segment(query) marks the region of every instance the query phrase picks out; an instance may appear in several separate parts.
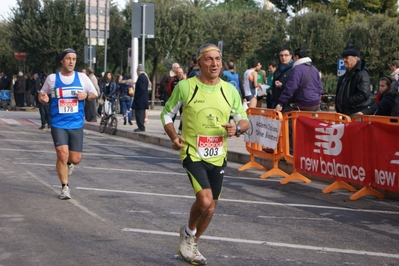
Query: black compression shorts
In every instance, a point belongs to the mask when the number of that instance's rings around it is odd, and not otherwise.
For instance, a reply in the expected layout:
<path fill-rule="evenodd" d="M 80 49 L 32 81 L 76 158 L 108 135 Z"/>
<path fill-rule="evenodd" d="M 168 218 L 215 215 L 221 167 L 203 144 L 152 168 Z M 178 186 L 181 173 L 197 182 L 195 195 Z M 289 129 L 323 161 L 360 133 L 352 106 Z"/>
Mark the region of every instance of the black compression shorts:
<path fill-rule="evenodd" d="M 204 189 L 209 188 L 212 190 L 213 198 L 214 200 L 218 200 L 221 193 L 224 174 L 224 166 L 215 166 L 211 164 L 201 161 L 199 162 L 188 162 L 183 165 L 186 170 L 188 174 L 189 179 L 193 187 L 195 194 Z"/>
<path fill-rule="evenodd" d="M 83 128 L 76 129 L 70 130 L 51 127 L 51 133 L 53 140 L 55 148 L 56 147 L 63 145 L 68 145 L 70 151 L 81 152 L 82 152 L 83 148 Z"/>

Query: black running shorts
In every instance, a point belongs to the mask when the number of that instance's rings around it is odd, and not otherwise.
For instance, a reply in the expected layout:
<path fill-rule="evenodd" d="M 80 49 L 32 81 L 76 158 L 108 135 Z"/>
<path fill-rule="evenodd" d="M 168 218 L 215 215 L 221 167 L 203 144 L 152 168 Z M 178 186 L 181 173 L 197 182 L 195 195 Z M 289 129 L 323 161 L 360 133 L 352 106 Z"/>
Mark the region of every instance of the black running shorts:
<path fill-rule="evenodd" d="M 199 162 L 186 162 L 183 166 L 186 170 L 188 174 L 189 179 L 193 187 L 195 194 L 204 189 L 210 188 L 212 190 L 213 198 L 214 200 L 218 200 L 221 193 L 224 174 L 224 166 L 215 166 L 211 164 L 201 161 Z"/>
<path fill-rule="evenodd" d="M 53 140 L 55 148 L 56 147 L 63 145 L 68 145 L 70 151 L 81 152 L 82 152 L 83 148 L 83 128 L 76 129 L 70 130 L 51 127 L 51 133 Z"/>

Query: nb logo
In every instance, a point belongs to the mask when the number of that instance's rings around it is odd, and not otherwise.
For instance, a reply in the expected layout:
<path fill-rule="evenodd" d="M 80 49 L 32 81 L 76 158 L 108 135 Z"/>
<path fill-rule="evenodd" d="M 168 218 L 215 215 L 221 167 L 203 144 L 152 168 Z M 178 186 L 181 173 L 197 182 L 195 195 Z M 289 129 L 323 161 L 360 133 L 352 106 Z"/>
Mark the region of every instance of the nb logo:
<path fill-rule="evenodd" d="M 314 149 L 314 153 L 322 153 L 326 155 L 331 155 L 335 156 L 341 153 L 342 149 L 342 144 L 341 140 L 340 140 L 344 133 L 344 124 L 339 124 L 337 125 L 331 125 L 327 127 L 315 128 L 316 133 L 315 137 L 320 141 L 315 141 L 315 146 L 320 147 Z"/>
<path fill-rule="evenodd" d="M 394 159 L 389 162 L 392 164 L 399 164 L 399 158 L 396 159 Z M 398 150 L 395 154 L 395 156 L 398 156 L 399 157 L 399 152 Z"/>

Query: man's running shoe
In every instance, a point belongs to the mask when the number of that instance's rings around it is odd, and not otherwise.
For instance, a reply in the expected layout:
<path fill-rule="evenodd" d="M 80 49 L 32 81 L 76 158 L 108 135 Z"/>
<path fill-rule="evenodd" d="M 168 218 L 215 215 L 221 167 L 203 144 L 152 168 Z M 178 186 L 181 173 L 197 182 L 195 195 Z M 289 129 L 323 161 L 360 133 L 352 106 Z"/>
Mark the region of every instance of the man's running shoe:
<path fill-rule="evenodd" d="M 200 265 L 205 265 L 207 264 L 207 260 L 206 259 L 199 251 L 196 242 L 194 245 L 194 258 L 193 262 L 190 263 Z"/>
<path fill-rule="evenodd" d="M 189 263 L 195 265 L 206 265 L 207 261 L 205 257 L 203 257 L 199 251 L 195 242 L 195 236 L 188 235 L 185 231 L 185 226 L 180 227 L 180 242 L 178 248 L 178 254 L 180 258 Z"/>
<path fill-rule="evenodd" d="M 69 166 L 68 164 L 68 176 L 72 175 L 74 168 L 74 164 L 70 164 Z"/>
<path fill-rule="evenodd" d="M 71 199 L 70 190 L 69 186 L 67 185 L 66 185 L 62 188 L 61 192 L 60 199 L 64 200 L 69 199 Z"/>

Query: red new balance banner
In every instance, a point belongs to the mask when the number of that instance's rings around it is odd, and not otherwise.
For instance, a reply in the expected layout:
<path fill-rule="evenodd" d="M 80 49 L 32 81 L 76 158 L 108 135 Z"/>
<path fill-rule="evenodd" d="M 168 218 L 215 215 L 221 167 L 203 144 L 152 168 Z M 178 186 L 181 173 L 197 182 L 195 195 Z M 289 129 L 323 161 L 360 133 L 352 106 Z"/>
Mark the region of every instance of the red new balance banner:
<path fill-rule="evenodd" d="M 331 125 L 318 120 L 303 117 L 299 117 L 296 122 L 296 134 L 294 154 L 297 171 L 325 177 L 329 177 L 347 182 L 355 183 L 393 191 L 399 191 L 399 141 L 397 141 L 399 134 L 399 127 L 376 122 L 354 122 L 343 124 Z"/>

